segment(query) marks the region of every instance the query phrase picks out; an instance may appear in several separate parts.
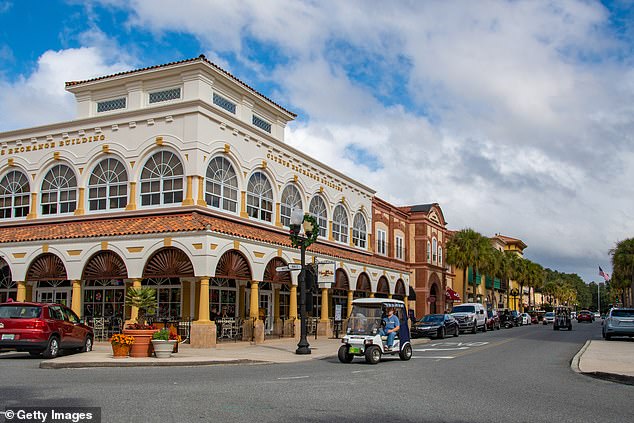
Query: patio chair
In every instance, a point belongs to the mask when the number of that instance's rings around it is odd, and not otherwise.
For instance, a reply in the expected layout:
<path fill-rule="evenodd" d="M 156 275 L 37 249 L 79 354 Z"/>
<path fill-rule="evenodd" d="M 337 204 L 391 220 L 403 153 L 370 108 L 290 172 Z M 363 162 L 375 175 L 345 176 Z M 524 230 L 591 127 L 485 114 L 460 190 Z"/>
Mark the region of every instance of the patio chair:
<path fill-rule="evenodd" d="M 97 340 L 103 341 L 106 337 L 105 319 L 102 317 L 96 317 L 98 318 L 93 318 L 93 326 L 94 338 Z"/>

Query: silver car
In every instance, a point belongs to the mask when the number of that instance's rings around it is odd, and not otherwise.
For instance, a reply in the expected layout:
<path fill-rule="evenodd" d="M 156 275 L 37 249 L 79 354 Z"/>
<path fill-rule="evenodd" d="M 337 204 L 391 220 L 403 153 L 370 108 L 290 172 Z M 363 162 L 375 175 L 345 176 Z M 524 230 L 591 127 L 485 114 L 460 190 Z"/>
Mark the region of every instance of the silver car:
<path fill-rule="evenodd" d="M 606 340 L 610 340 L 612 336 L 627 336 L 634 337 L 634 308 L 611 308 L 603 323 L 602 335 Z"/>
<path fill-rule="evenodd" d="M 546 312 L 544 315 L 543 320 L 543 324 L 545 325 L 554 323 L 555 317 L 555 313 L 553 312 Z"/>

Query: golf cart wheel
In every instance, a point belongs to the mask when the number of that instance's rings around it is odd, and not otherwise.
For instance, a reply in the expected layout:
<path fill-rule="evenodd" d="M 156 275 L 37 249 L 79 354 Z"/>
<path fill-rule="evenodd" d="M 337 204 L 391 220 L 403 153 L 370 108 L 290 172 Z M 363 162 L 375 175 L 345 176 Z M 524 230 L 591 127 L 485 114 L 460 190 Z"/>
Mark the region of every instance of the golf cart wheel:
<path fill-rule="evenodd" d="M 348 363 L 352 362 L 354 357 L 353 355 L 349 353 L 349 349 L 347 345 L 343 345 L 339 348 L 338 353 L 338 357 L 341 363 Z"/>
<path fill-rule="evenodd" d="M 570 323 L 568 326 L 568 330 L 571 331 L 572 330 L 572 326 Z"/>
<path fill-rule="evenodd" d="M 559 330 L 559 326 L 555 325 L 554 324 L 553 328 L 555 331 Z"/>
<path fill-rule="evenodd" d="M 401 360 L 406 361 L 410 360 L 410 359 L 412 355 L 412 349 L 411 344 L 408 343 L 403 347 L 399 353 L 399 356 Z"/>
<path fill-rule="evenodd" d="M 377 346 L 371 346 L 366 349 L 365 354 L 365 359 L 368 364 L 378 364 L 381 358 L 381 351 L 379 347 Z"/>

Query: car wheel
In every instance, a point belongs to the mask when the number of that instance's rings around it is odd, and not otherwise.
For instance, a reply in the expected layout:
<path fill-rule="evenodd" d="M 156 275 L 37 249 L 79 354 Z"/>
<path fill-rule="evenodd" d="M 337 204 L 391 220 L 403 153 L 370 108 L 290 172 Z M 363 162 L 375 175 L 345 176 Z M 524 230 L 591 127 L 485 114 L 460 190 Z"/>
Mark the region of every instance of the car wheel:
<path fill-rule="evenodd" d="M 57 357 L 59 353 L 59 340 L 57 336 L 52 336 L 49 340 L 46 350 L 43 353 L 44 358 L 47 359 L 52 359 Z"/>
<path fill-rule="evenodd" d="M 341 363 L 348 363 L 352 362 L 354 357 L 353 355 L 349 353 L 349 348 L 347 345 L 343 345 L 339 348 L 338 353 L 338 357 Z"/>
<path fill-rule="evenodd" d="M 41 351 L 29 351 L 30 356 L 35 357 L 40 357 L 42 353 Z"/>
<path fill-rule="evenodd" d="M 445 335 L 445 331 L 443 327 L 438 328 L 437 339 L 444 339 Z"/>
<path fill-rule="evenodd" d="M 612 336 L 611 334 L 606 333 L 605 335 L 605 339 L 608 341 L 611 340 Z"/>
<path fill-rule="evenodd" d="M 455 329 L 455 331 L 453 335 L 454 337 L 458 337 L 459 336 L 459 332 L 460 332 L 457 326 Z"/>
<path fill-rule="evenodd" d="M 84 342 L 84 345 L 82 349 L 81 348 L 81 352 L 88 352 L 92 351 L 93 347 L 93 342 L 91 337 L 89 336 L 87 336 Z"/>
<path fill-rule="evenodd" d="M 371 346 L 366 349 L 365 353 L 365 357 L 366 363 L 371 364 L 378 364 L 381 358 L 381 351 L 378 346 Z"/>
<path fill-rule="evenodd" d="M 399 356 L 401 360 L 406 361 L 410 360 L 412 356 L 412 348 L 410 344 L 408 343 L 403 347 L 399 353 Z"/>
<path fill-rule="evenodd" d="M 471 332 L 472 334 L 476 334 L 477 332 L 477 322 L 474 322 L 473 328 L 472 328 Z"/>

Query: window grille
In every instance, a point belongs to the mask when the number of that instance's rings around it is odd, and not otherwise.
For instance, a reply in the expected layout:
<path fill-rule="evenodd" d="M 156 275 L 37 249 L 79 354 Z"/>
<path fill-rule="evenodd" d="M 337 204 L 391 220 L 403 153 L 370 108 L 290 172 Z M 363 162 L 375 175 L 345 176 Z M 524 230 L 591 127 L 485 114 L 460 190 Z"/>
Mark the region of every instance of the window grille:
<path fill-rule="evenodd" d="M 149 103 L 155 103 L 179 99 L 181 95 L 181 88 L 176 88 L 155 92 L 149 93 Z"/>
<path fill-rule="evenodd" d="M 345 209 L 342 205 L 337 205 L 334 211 L 333 216 L 333 222 L 332 235 L 334 240 L 346 243 L 348 242 L 348 233 L 349 229 L 348 222 L 348 218 Z"/>
<path fill-rule="evenodd" d="M 126 97 L 110 100 L 98 102 L 97 107 L 97 112 L 102 113 L 100 112 L 105 112 L 120 109 L 124 109 L 126 106 Z"/>
<path fill-rule="evenodd" d="M 355 217 L 353 223 L 353 242 L 355 246 L 362 248 L 366 248 L 367 236 L 366 222 L 365 219 L 361 213 L 358 213 Z"/>
<path fill-rule="evenodd" d="M 235 104 L 222 96 L 219 95 L 215 93 L 213 93 L 213 103 L 218 106 L 228 111 L 233 114 L 237 113 L 236 112 L 236 104 Z"/>
<path fill-rule="evenodd" d="M 259 117 L 253 114 L 252 119 L 252 124 L 257 127 L 269 133 L 271 133 L 271 124 Z"/>
<path fill-rule="evenodd" d="M 100 161 L 93 171 L 89 180 L 89 185 L 88 189 L 89 195 L 89 210 L 108 210 L 125 208 L 127 204 L 127 173 L 122 163 L 118 160 L 110 158 Z"/>
<path fill-rule="evenodd" d="M 42 183 L 41 190 L 41 205 L 42 215 L 51 215 L 74 212 L 76 208 L 77 186 L 76 176 L 71 168 L 65 165 L 56 165 L 47 173 Z"/>
<path fill-rule="evenodd" d="M 234 169 L 229 160 L 222 157 L 216 157 L 211 160 L 207 170 L 205 200 L 210 207 L 226 210 L 234 213 L 237 211 L 238 193 L 238 186 L 237 177 Z"/>
<path fill-rule="evenodd" d="M 0 218 L 24 217 L 28 216 L 30 200 L 30 191 L 28 179 L 22 172 L 16 171 L 12 171 L 3 177 L 0 183 Z"/>
<path fill-rule="evenodd" d="M 285 187 L 282 193 L 280 211 L 281 216 L 280 217 L 281 223 L 286 227 L 290 227 L 290 219 L 291 213 L 293 209 L 297 208 L 301 209 L 302 205 L 301 196 L 299 190 L 293 185 L 289 185 Z"/>
<path fill-rule="evenodd" d="M 319 236 L 326 237 L 327 233 L 327 211 L 325 203 L 321 197 L 315 196 L 311 201 L 309 207 L 309 214 L 316 218 L 317 222 L 319 226 Z"/>
<path fill-rule="evenodd" d="M 151 156 L 146 163 L 141 173 L 141 206 L 173 204 L 183 201 L 183 167 L 178 157 L 172 153 L 167 151 L 160 151 Z"/>
<path fill-rule="evenodd" d="M 271 185 L 266 176 L 261 172 L 256 172 L 251 177 L 248 183 L 247 192 L 247 212 L 250 217 L 268 222 L 272 222 L 273 204 L 273 194 Z"/>

